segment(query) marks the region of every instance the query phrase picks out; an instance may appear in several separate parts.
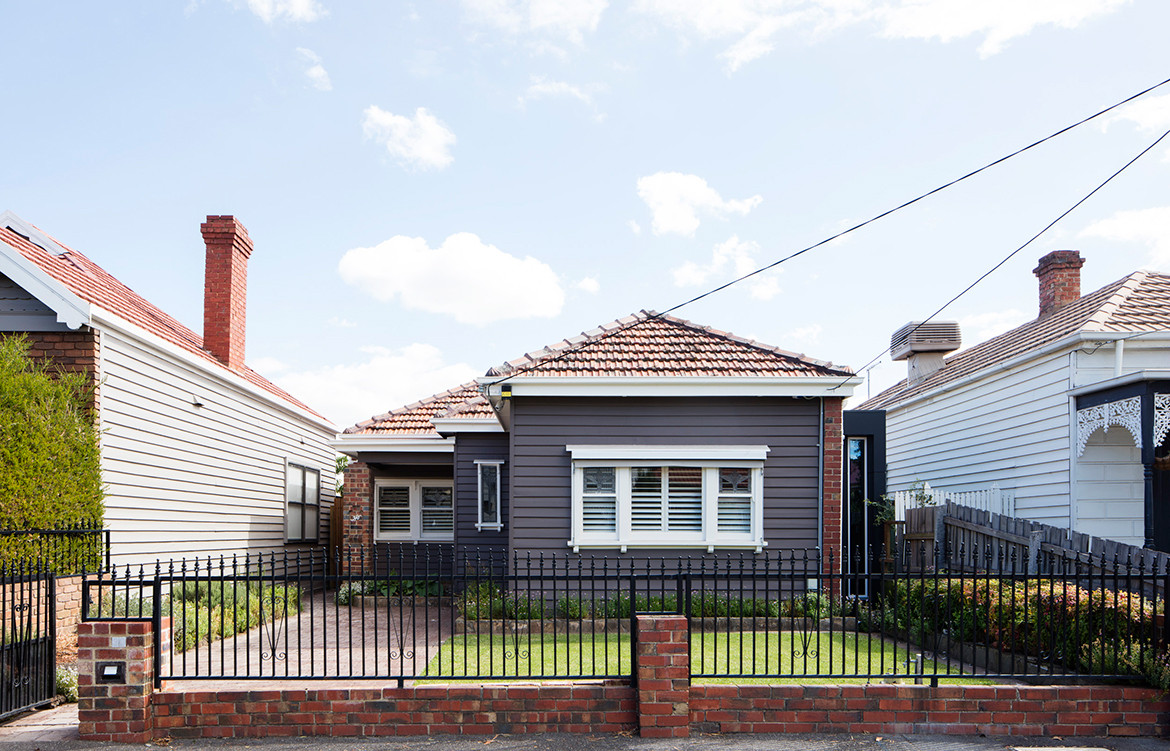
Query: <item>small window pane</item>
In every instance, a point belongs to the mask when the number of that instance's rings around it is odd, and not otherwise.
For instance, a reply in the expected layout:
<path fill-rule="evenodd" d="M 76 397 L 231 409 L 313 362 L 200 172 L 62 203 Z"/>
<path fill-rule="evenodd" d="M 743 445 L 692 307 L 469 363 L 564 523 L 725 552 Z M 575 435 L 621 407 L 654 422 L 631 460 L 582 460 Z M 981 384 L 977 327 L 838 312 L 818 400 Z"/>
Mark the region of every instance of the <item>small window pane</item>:
<path fill-rule="evenodd" d="M 615 493 L 615 469 L 611 467 L 590 467 L 583 470 L 583 488 L 585 493 Z"/>
<path fill-rule="evenodd" d="M 410 513 L 409 488 L 400 486 L 396 487 L 383 486 L 378 488 L 378 529 L 379 533 L 404 534 L 410 534 Z"/>
<path fill-rule="evenodd" d="M 636 495 L 661 495 L 662 489 L 662 467 L 636 467 L 631 470 L 632 480 L 632 492 Z"/>
<path fill-rule="evenodd" d="M 306 539 L 315 540 L 319 540 L 319 506 L 314 504 L 307 504 L 305 508 Z"/>
<path fill-rule="evenodd" d="M 722 533 L 741 533 L 746 534 L 751 532 L 751 497 L 732 496 L 718 498 L 718 530 Z"/>
<path fill-rule="evenodd" d="M 320 498 L 320 473 L 315 470 L 305 470 L 305 485 L 304 498 L 305 502 L 312 504 L 318 503 Z"/>
<path fill-rule="evenodd" d="M 431 509 L 423 509 L 421 519 L 423 535 L 431 535 L 448 534 L 453 531 L 453 515 L 451 510 Z"/>
<path fill-rule="evenodd" d="M 751 470 L 744 468 L 722 468 L 719 470 L 720 486 L 720 493 L 751 493 Z"/>
<path fill-rule="evenodd" d="M 298 540 L 303 539 L 303 505 L 299 503 L 288 503 L 288 540 Z"/>
<path fill-rule="evenodd" d="M 668 472 L 668 482 L 669 494 L 667 506 L 668 529 L 674 531 L 698 532 L 702 530 L 702 469 L 698 467 L 669 467 Z"/>
<path fill-rule="evenodd" d="M 304 499 L 304 469 L 293 465 L 289 465 L 287 471 L 286 500 L 289 503 L 301 503 Z"/>
<path fill-rule="evenodd" d="M 612 496 L 591 496 L 583 498 L 583 532 L 610 533 L 616 532 L 616 498 Z"/>
<path fill-rule="evenodd" d="M 422 495 L 422 506 L 425 508 L 437 508 L 444 507 L 448 508 L 452 506 L 452 489 L 448 487 L 428 487 L 424 486 L 421 491 Z"/>
<path fill-rule="evenodd" d="M 500 466 L 493 464 L 479 464 L 480 484 L 481 523 L 486 524 L 499 524 L 499 482 Z"/>

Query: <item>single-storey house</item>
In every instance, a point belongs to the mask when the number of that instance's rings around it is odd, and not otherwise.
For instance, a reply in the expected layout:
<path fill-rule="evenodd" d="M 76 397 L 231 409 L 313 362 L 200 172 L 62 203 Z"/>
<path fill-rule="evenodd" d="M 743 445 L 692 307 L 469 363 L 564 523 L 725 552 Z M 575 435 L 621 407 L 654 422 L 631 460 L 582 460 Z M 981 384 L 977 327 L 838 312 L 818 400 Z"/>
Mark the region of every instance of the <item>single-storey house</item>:
<path fill-rule="evenodd" d="M 244 227 L 231 216 L 209 216 L 201 228 L 206 247 L 204 334 L 200 336 L 125 286 L 86 256 L 66 246 L 10 212 L 0 213 L 0 336 L 19 333 L 31 340 L 31 353 L 65 370 L 85 372 L 92 380 L 100 435 L 102 476 L 106 487 L 105 525 L 111 532 L 115 563 L 147 563 L 181 557 L 299 549 L 327 539 L 328 512 L 335 494 L 335 454 L 328 444 L 337 431 L 329 421 L 246 366 L 244 358 L 247 261 L 254 247 Z"/>
<path fill-rule="evenodd" d="M 344 543 L 352 547 L 506 551 L 517 555 L 622 556 L 628 559 L 822 548 L 840 557 L 842 542 L 842 404 L 859 381 L 852 371 L 674 317 L 643 311 L 488 370 L 485 376 L 348 428 L 332 445 L 354 459 L 346 471 L 342 513 Z"/>
<path fill-rule="evenodd" d="M 891 341 L 894 357 L 908 360 L 910 377 L 866 402 L 861 409 L 884 410 L 887 416 L 887 460 L 890 487 L 903 490 L 919 479 L 938 489 L 954 491 L 980 490 L 995 485 L 1015 493 L 1015 516 L 1139 546 L 1170 550 L 1170 275 L 1140 270 L 1082 297 L 1079 274 L 1084 261 L 1077 251 L 1054 251 L 1041 258 L 1034 272 L 1039 279 L 1039 315 L 1034 321 L 946 358 L 943 354 L 960 347 L 957 324 L 906 325 Z"/>

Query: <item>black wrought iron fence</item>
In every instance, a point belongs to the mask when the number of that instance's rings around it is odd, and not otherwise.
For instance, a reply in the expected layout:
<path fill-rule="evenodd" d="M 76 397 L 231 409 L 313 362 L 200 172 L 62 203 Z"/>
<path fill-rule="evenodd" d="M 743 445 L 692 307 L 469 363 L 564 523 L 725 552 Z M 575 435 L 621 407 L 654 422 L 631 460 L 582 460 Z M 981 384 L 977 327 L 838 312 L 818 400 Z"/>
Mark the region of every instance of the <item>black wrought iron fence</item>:
<path fill-rule="evenodd" d="M 110 532 L 97 523 L 84 523 L 52 529 L 0 529 L 0 565 L 12 567 L 42 568 L 58 576 L 69 576 L 110 569 Z"/>
<path fill-rule="evenodd" d="M 0 719 L 51 701 L 55 694 L 55 624 L 54 595 L 55 579 L 49 571 L 39 566 L 9 565 L 0 567 Z"/>
<path fill-rule="evenodd" d="M 566 556 L 506 556 L 497 552 L 455 554 L 439 549 L 424 554 L 370 550 L 347 551 L 329 564 L 321 552 L 186 561 L 103 573 L 85 582 L 85 619 L 170 619 L 171 631 L 157 650 L 159 678 L 382 678 L 396 681 L 619 678 L 631 676 L 635 614 L 672 613 L 688 617 L 692 676 L 697 679 L 823 680 L 1028 680 L 1135 679 L 1165 664 L 1167 633 L 1163 598 L 1170 573 L 1112 562 L 1055 561 L 1042 577 L 1013 570 L 1012 562 L 943 571 L 903 554 L 844 561 L 812 551 L 654 559 Z M 979 560 L 965 551 L 957 560 Z"/>

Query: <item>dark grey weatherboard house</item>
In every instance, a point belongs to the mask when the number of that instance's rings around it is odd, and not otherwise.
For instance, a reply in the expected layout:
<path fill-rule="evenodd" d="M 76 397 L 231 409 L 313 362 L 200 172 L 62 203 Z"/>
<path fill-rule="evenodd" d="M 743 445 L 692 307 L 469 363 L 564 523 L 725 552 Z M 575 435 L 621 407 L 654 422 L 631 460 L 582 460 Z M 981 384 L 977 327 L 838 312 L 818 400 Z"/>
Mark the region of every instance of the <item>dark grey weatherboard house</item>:
<path fill-rule="evenodd" d="M 348 428 L 333 445 L 352 458 L 345 480 L 342 522 L 346 546 L 441 546 L 459 551 L 492 550 L 522 554 L 658 556 L 811 548 L 840 549 L 842 542 L 842 405 L 858 381 L 852 371 L 672 317 L 640 312 L 488 371 L 485 377 Z"/>

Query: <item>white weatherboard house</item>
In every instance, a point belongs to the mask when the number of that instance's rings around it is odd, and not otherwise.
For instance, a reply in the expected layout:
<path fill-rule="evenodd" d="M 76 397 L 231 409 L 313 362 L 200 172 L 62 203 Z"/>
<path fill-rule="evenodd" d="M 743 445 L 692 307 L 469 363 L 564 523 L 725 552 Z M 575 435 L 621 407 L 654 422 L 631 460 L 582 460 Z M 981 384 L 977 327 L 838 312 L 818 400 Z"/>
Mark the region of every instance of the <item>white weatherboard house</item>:
<path fill-rule="evenodd" d="M 18 332 L 30 338 L 33 356 L 50 359 L 59 368 L 84 372 L 93 378 L 100 429 L 102 477 L 106 485 L 105 525 L 111 532 L 115 564 L 146 563 L 185 556 L 228 555 L 243 552 L 301 550 L 327 538 L 328 511 L 334 494 L 335 454 L 327 443 L 337 431 L 330 422 L 244 365 L 246 271 L 253 244 L 242 226 L 231 216 L 211 216 L 201 227 L 206 246 L 205 322 L 202 337 L 142 298 L 82 254 L 63 245 L 8 211 L 0 215 L 0 336 Z"/>
<path fill-rule="evenodd" d="M 888 479 L 890 489 L 905 489 L 919 479 L 940 490 L 967 491 L 997 487 L 1014 492 L 1016 516 L 1134 545 L 1170 550 L 1170 275 L 1140 270 L 1089 294 L 1080 296 L 1080 253 L 1057 250 L 1043 257 L 1035 270 L 1040 286 L 1040 314 L 1034 321 L 944 359 L 943 352 L 959 348 L 957 325 L 903 329 L 895 336 L 894 357 L 907 360 L 911 377 L 863 404 L 862 409 L 886 410 Z"/>

